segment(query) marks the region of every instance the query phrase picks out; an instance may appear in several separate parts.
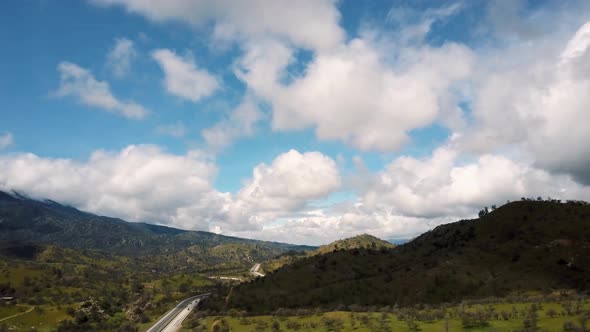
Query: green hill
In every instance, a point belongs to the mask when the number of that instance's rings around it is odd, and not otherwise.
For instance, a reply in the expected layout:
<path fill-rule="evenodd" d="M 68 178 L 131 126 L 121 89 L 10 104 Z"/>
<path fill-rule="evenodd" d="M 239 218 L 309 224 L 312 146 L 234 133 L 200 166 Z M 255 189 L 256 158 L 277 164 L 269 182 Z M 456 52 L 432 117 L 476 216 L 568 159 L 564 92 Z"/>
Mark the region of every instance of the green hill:
<path fill-rule="evenodd" d="M 396 246 L 391 243 L 368 234 L 362 234 L 353 237 L 339 240 L 333 242 L 327 245 L 320 246 L 319 248 L 311 253 L 320 254 L 324 254 L 335 251 L 340 250 L 347 250 L 351 249 L 364 248 L 369 249 L 392 248 Z"/>
<path fill-rule="evenodd" d="M 290 251 L 285 253 L 274 259 L 265 262 L 262 266 L 263 272 L 271 272 L 280 268 L 285 265 L 291 264 L 298 260 L 306 257 L 325 254 L 339 250 L 362 249 L 360 248 L 370 249 L 393 248 L 396 246 L 389 242 L 368 234 L 362 234 L 349 238 L 337 240 L 326 245 L 321 246 L 315 250 L 307 251 Z"/>
<path fill-rule="evenodd" d="M 460 301 L 464 299 L 506 295 L 517 292 L 534 291 L 543 292 L 561 289 L 572 289 L 586 291 L 590 290 L 590 205 L 578 202 L 565 203 L 527 201 L 510 203 L 476 220 L 465 220 L 437 227 L 406 244 L 390 249 L 352 249 L 303 258 L 268 275 L 237 287 L 233 290 L 229 307 L 244 309 L 250 312 L 267 312 L 282 308 L 321 307 L 329 309 L 351 304 L 364 305 L 411 305 L 419 303 L 436 303 Z"/>

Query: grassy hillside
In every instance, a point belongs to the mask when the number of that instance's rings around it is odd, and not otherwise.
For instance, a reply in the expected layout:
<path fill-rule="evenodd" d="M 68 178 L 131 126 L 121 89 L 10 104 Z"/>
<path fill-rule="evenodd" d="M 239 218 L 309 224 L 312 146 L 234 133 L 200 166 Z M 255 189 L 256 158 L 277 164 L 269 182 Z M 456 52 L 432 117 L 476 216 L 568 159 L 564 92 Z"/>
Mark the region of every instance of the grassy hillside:
<path fill-rule="evenodd" d="M 132 327 L 153 321 L 175 304 L 177 300 L 214 289 L 216 285 L 203 274 L 190 273 L 178 268 L 166 272 L 155 270 L 155 265 L 147 258 L 119 256 L 95 251 L 83 251 L 53 246 L 29 246 L 16 250 L 0 251 L 0 296 L 13 296 L 18 304 L 4 304 L 4 309 L 0 311 L 0 319 L 11 316 L 11 311 L 34 310 L 2 322 L 7 326 L 17 330 L 25 330 L 34 325 L 39 331 L 54 331 L 59 325 L 64 331 L 85 330 L 116 330 L 122 326 Z"/>
<path fill-rule="evenodd" d="M 166 271 L 179 270 L 183 270 L 217 275 L 222 274 L 242 274 L 247 272 L 252 267 L 254 263 L 268 261 L 282 254 L 284 250 L 275 246 L 262 242 L 258 243 L 231 243 L 221 244 L 211 247 L 200 245 L 195 245 L 179 251 L 175 253 L 156 255 L 150 256 L 146 264 L 153 265 L 155 269 Z"/>
<path fill-rule="evenodd" d="M 435 332 L 448 331 L 487 331 L 587 331 L 588 323 L 590 319 L 590 302 L 587 298 L 557 294 L 553 294 L 543 297 L 535 296 L 473 303 L 467 302 L 452 306 L 423 306 L 416 308 L 398 308 L 389 306 L 378 308 L 355 308 L 349 311 L 320 312 L 300 309 L 291 311 L 285 310 L 274 316 L 265 315 L 242 317 L 237 313 L 226 316 L 214 316 L 202 317 L 202 311 L 196 312 L 185 322 L 183 331 L 323 331 L 346 332 L 376 332 L 409 331 Z"/>
<path fill-rule="evenodd" d="M 505 295 L 521 291 L 547 291 L 562 289 L 590 290 L 590 206 L 586 204 L 526 201 L 510 203 L 476 220 L 465 220 L 437 227 L 408 243 L 392 249 L 360 249 L 344 250 L 301 259 L 268 275 L 235 288 L 228 306 L 255 312 L 267 312 L 282 308 L 317 307 L 334 308 L 352 304 L 365 305 L 412 305 L 418 303 L 456 302 L 463 299 Z"/>

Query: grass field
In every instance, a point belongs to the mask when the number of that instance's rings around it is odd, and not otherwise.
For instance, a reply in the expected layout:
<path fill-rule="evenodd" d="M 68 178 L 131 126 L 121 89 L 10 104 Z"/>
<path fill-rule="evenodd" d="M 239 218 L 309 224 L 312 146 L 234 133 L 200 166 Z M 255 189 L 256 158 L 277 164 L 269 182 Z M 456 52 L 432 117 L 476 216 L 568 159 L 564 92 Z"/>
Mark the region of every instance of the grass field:
<path fill-rule="evenodd" d="M 42 271 L 29 268 L 30 267 L 23 266 L 9 267 L 8 266 L 0 268 L 0 284 L 3 283 L 11 282 L 14 287 L 19 287 L 23 285 L 25 281 L 25 277 L 29 278 L 33 278 L 38 277 L 43 273 Z"/>
<path fill-rule="evenodd" d="M 339 311 L 300 316 L 259 316 L 245 317 L 213 316 L 197 319 L 191 316 L 186 322 L 183 331 L 322 331 L 358 332 L 389 331 L 421 331 L 425 332 L 456 331 L 526 331 L 524 321 L 533 303 L 501 303 L 481 305 L 466 305 L 459 307 L 450 307 L 445 309 L 445 318 L 426 321 L 404 318 L 399 314 L 388 312 L 353 312 Z M 580 318 L 590 313 L 590 302 L 584 301 L 578 309 L 577 313 L 568 314 L 564 309 L 563 303 L 553 302 L 543 302 L 535 303 L 537 309 L 536 331 L 563 331 L 565 322 L 570 322 L 576 326 L 580 326 Z M 487 311 L 512 313 L 510 318 L 504 319 L 500 317 L 487 320 L 478 326 L 465 327 L 465 322 L 459 317 L 458 312 L 477 312 Z M 512 316 L 513 311 L 516 315 Z"/>
<path fill-rule="evenodd" d="M 23 331 L 23 330 L 50 331 L 54 331 L 59 322 L 67 318 L 66 311 L 52 306 L 35 306 L 33 310 L 29 312 L 27 312 L 30 306 L 16 306 L 12 305 L 0 307 L 0 319 L 14 315 L 15 313 L 26 312 L 26 313 L 0 322 L 0 327 L 4 325 L 6 327 L 10 330 Z"/>
<path fill-rule="evenodd" d="M 0 324 L 2 319 L 27 311 L 29 308 L 28 306 L 20 305 L 19 306 L 13 305 L 4 305 L 0 306 Z"/>

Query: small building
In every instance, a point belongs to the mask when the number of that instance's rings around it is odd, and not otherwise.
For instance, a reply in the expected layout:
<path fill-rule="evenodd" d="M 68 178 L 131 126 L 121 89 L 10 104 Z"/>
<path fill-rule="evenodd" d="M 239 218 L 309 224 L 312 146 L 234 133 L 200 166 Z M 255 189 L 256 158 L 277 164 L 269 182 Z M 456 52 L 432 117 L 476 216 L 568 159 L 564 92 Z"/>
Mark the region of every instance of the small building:
<path fill-rule="evenodd" d="M 12 296 L 1 296 L 0 299 L 0 301 L 7 303 L 12 303 L 12 304 L 16 302 L 16 299 Z"/>

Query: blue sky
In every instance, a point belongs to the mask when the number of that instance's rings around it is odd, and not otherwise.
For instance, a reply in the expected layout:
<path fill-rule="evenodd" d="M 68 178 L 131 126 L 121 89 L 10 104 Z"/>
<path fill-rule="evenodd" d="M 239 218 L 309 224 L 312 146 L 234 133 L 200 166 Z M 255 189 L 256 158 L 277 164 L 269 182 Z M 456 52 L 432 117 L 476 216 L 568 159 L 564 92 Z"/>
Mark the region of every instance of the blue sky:
<path fill-rule="evenodd" d="M 199 135 L 200 131 L 213 125 L 237 105 L 246 87 L 232 73 L 231 64 L 239 54 L 236 45 L 226 50 L 217 50 L 207 39 L 208 27 L 195 28 L 173 23 L 155 25 L 141 17 L 129 15 L 119 8 L 104 9 L 84 2 L 10 1 L 2 19 L 2 39 L 11 41 L 12 46 L 2 53 L 2 72 L 15 80 L 5 80 L 1 87 L 4 111 L 0 115 L 2 130 L 10 132 L 19 139 L 6 151 L 26 151 L 42 156 L 85 160 L 96 149 L 118 150 L 131 144 L 158 144 L 173 153 L 184 153 L 189 149 L 202 147 L 206 144 Z M 374 153 L 354 150 L 337 141 L 318 141 L 311 130 L 292 132 L 273 132 L 269 125 L 262 122 L 256 135 L 248 137 L 220 152 L 217 158 L 221 176 L 216 180 L 220 190 L 236 191 L 240 188 L 242 179 L 251 175 L 252 168 L 260 162 L 270 162 L 277 155 L 289 149 L 302 151 L 319 150 L 333 158 L 341 155 L 349 159 L 355 155 L 363 155 L 368 165 L 375 170 L 397 153 L 421 156 L 428 154 L 449 135 L 449 131 L 437 126 L 426 126 L 412 131 L 412 142 L 399 151 Z M 143 121 L 129 121 L 67 98 L 60 98 L 53 96 L 59 85 L 58 64 L 63 61 L 70 61 L 90 70 L 98 80 L 107 81 L 116 96 L 137 101 L 151 111 Z M 173 49 L 180 53 L 192 52 L 199 64 L 220 77 L 224 87 L 214 95 L 194 103 L 166 94 L 161 85 L 162 73 L 156 62 L 149 58 L 149 52 L 156 48 Z M 338 4 L 342 14 L 342 25 L 350 37 L 356 36 L 363 22 L 376 20 L 378 24 L 386 25 L 386 14 L 392 6 L 390 0 L 379 3 L 348 1 Z M 131 39 L 138 54 L 128 76 L 123 79 L 116 78 L 107 68 L 106 59 L 117 38 Z M 157 133 L 157 126 L 175 124 L 179 122 L 186 126 L 187 135 L 181 139 Z M 432 40 L 467 38 L 443 31 Z M 301 49 L 297 63 L 305 63 L 310 53 Z"/>
<path fill-rule="evenodd" d="M 40 1 L 8 1 L 0 14 L 0 36 L 7 46 L 0 53 L 0 146 L 1 188 L 64 201 L 80 208 L 129 219 L 250 237 L 318 243 L 364 231 L 383 237 L 409 237 L 442 222 L 473 215 L 479 205 L 492 204 L 515 196 L 548 194 L 583 197 L 588 194 L 588 149 L 577 142 L 564 151 L 554 146 L 559 140 L 585 141 L 587 114 L 577 106 L 585 102 L 586 73 L 589 6 L 583 1 L 554 2 L 550 1 L 307 1 L 297 2 L 169 1 L 153 5 L 141 0 Z M 141 161 L 166 161 L 154 167 L 128 162 L 134 154 Z M 64 171 L 76 173 L 81 178 L 70 184 Z M 159 191 L 160 183 L 178 188 L 178 192 Z M 523 183 L 509 191 L 501 187 L 501 183 Z M 151 209 L 155 202 L 166 205 L 161 213 Z M 424 207 L 433 199 L 443 200 L 438 207 Z M 133 200 L 116 208 L 109 201 Z M 514 83 L 514 89 L 506 89 L 499 82 Z M 96 193 L 86 193 L 83 188 L 97 186 Z M 470 176 L 482 181 L 471 188 Z M 489 186 L 485 180 L 497 181 L 499 186 Z M 198 188 L 186 179 L 199 179 Z M 147 183 L 157 188 L 148 194 Z M 493 165 L 507 169 L 488 170 Z"/>

